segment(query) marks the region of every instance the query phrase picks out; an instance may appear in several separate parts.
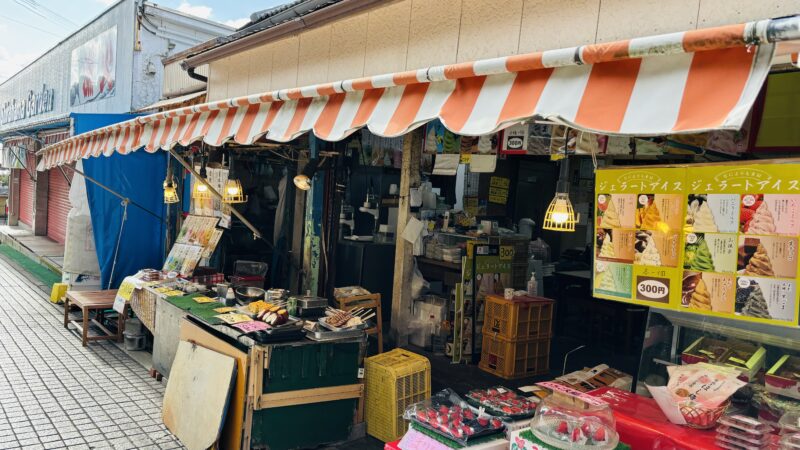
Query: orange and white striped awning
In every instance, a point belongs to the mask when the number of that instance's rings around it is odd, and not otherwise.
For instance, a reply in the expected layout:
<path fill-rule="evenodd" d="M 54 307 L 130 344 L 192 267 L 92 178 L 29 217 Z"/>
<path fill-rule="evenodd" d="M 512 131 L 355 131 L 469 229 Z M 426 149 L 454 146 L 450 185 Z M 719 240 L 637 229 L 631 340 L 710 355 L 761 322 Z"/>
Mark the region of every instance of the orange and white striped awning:
<path fill-rule="evenodd" d="M 768 73 L 775 46 L 770 42 L 800 38 L 800 17 L 792 17 L 692 31 L 463 63 L 266 93 L 202 104 L 144 116 L 79 135 L 43 149 L 40 170 L 88 157 L 130 152 L 144 147 L 149 153 L 201 140 L 215 147 L 230 141 L 246 145 L 263 138 L 279 142 L 288 142 L 309 131 L 327 141 L 338 141 L 365 127 L 378 136 L 396 137 L 437 118 L 455 134 L 475 136 L 488 134 L 536 116 L 598 133 L 642 136 L 700 132 L 715 129 L 740 129 Z"/>

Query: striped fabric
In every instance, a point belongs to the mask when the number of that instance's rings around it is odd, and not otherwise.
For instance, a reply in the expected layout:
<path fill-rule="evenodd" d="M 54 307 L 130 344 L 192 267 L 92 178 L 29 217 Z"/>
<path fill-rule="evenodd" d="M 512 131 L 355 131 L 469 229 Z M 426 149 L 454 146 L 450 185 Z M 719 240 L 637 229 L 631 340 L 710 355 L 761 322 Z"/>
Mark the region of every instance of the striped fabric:
<path fill-rule="evenodd" d="M 765 22 L 744 24 L 506 57 L 272 92 L 182 108 L 145 116 L 80 135 L 43 149 L 40 171 L 81 158 L 132 152 L 142 147 L 149 153 L 200 140 L 217 147 L 229 141 L 246 145 L 262 138 L 277 142 L 288 142 L 309 131 L 327 141 L 340 141 L 364 126 L 377 136 L 396 137 L 437 118 L 453 133 L 472 136 L 488 134 L 536 116 L 597 133 L 643 136 L 701 132 L 716 129 L 739 129 L 767 75 L 774 52 L 774 44 L 745 45 L 766 30 Z"/>

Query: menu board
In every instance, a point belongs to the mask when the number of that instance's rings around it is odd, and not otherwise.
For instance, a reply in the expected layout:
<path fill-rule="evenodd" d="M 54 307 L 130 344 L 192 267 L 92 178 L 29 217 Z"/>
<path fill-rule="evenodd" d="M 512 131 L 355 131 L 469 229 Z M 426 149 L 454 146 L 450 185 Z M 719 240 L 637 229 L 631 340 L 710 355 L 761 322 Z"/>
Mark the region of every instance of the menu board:
<path fill-rule="evenodd" d="M 800 172 L 795 164 L 768 164 L 726 165 L 711 164 L 692 166 L 645 168 L 612 168 L 597 170 L 594 278 L 593 290 L 596 297 L 664 308 L 680 309 L 698 313 L 789 326 L 798 325 L 798 239 L 800 235 Z"/>

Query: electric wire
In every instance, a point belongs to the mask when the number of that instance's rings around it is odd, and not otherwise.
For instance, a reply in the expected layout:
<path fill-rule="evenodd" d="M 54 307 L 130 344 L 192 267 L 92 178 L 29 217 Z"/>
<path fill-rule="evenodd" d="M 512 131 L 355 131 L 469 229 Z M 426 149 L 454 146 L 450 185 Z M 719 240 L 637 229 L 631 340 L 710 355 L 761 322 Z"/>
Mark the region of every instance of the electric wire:
<path fill-rule="evenodd" d="M 48 30 L 29 24 L 23 21 L 19 20 L 0 14 L 0 19 L 3 19 L 11 21 L 32 29 L 60 38 L 64 36 L 52 32 Z"/>

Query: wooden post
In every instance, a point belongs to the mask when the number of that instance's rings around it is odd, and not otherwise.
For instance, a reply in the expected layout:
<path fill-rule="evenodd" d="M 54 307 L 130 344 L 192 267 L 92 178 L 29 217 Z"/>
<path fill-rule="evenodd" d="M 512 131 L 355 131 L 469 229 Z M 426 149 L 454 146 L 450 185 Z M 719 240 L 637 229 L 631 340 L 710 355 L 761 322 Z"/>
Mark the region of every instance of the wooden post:
<path fill-rule="evenodd" d="M 324 174 L 321 170 L 311 181 L 311 188 L 306 195 L 304 226 L 303 257 L 303 268 L 304 272 L 303 291 L 309 291 L 314 295 L 320 295 L 319 288 L 319 278 L 322 261 L 321 227 L 324 196 Z M 313 134 L 309 134 L 310 158 L 319 158 L 319 151 L 322 145 Z"/>
<path fill-rule="evenodd" d="M 404 137 L 397 227 L 391 323 L 391 336 L 396 346 L 404 346 L 408 344 L 408 326 L 411 318 L 412 300 L 410 284 L 414 266 L 413 245 L 402 238 L 402 234 L 411 215 L 410 198 L 410 192 L 412 188 L 418 188 L 421 182 L 420 167 L 424 126 L 406 134 Z"/>
<path fill-rule="evenodd" d="M 291 227 L 292 231 L 292 238 L 290 256 L 291 263 L 290 272 L 290 292 L 297 293 L 306 293 L 302 289 L 301 280 L 303 261 L 304 230 L 305 216 L 306 192 L 293 187 L 295 195 L 293 215 L 290 222 L 284 224 L 284 227 Z M 297 166 L 297 173 L 299 174 L 308 162 L 307 158 L 301 157 Z M 289 179 L 286 183 L 293 183 L 293 179 Z"/>

